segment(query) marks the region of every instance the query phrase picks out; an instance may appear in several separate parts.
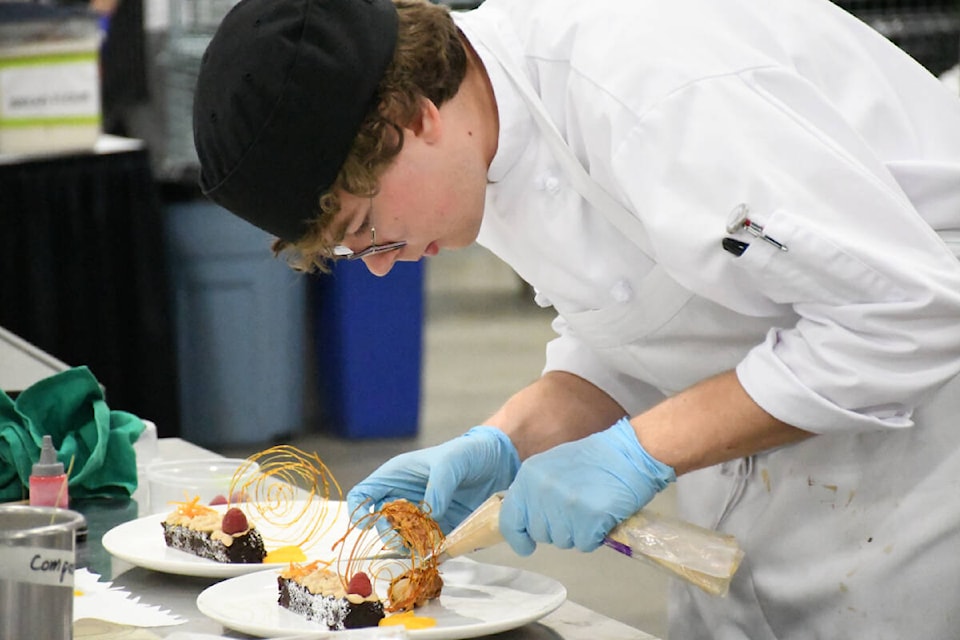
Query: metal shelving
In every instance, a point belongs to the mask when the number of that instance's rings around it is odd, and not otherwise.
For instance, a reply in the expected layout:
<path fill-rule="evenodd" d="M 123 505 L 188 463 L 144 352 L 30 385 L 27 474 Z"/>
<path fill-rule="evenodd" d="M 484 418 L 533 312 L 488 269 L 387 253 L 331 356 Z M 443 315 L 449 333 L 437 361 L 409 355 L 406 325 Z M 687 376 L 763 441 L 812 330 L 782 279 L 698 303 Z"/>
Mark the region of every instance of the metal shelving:
<path fill-rule="evenodd" d="M 223 17 L 238 0 L 168 0 L 169 27 L 164 44 L 157 55 L 158 91 L 165 132 L 161 157 L 157 158 L 155 170 L 161 180 L 169 182 L 195 183 L 198 175 L 199 163 L 194 146 L 192 131 L 192 108 L 194 92 L 202 56 Z"/>
<path fill-rule="evenodd" d="M 960 63 L 960 0 L 834 0 L 835 3 L 872 26 L 899 46 L 937 76 Z"/>

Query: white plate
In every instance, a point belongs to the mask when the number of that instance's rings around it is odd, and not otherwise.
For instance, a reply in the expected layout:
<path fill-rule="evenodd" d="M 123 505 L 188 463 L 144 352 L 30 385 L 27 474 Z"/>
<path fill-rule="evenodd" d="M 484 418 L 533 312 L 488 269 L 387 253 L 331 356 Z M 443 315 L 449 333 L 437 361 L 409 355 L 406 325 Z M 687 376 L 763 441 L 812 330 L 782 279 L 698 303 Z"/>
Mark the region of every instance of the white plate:
<path fill-rule="evenodd" d="M 221 563 L 167 547 L 164 541 L 162 523 L 167 514 L 154 514 L 121 524 L 108 531 L 102 538 L 102 545 L 113 556 L 141 567 L 162 572 L 190 576 L 225 578 L 257 572 L 269 567 L 283 567 L 288 563 Z M 337 552 L 330 551 L 334 542 L 342 536 L 348 525 L 348 510 L 345 502 L 330 501 L 328 509 L 329 517 L 334 519 L 332 526 L 325 526 L 326 534 L 313 540 L 310 546 L 304 550 L 310 560 L 336 560 Z M 257 518 L 254 511 L 244 509 L 260 531 L 268 551 L 286 544 L 292 544 L 289 531 Z M 213 507 L 222 511 L 226 507 Z"/>
<path fill-rule="evenodd" d="M 540 619 L 558 608 L 566 599 L 566 590 L 562 584 L 550 578 L 523 570 L 480 563 L 465 559 L 454 559 L 443 564 L 440 570 L 445 583 L 440 598 L 417 610 L 417 615 L 437 619 L 436 627 L 407 631 L 411 638 L 418 640 L 454 640 L 492 634 L 516 628 Z M 326 632 L 324 625 L 313 622 L 278 605 L 277 571 L 263 571 L 229 579 L 208 587 L 197 597 L 197 606 L 202 613 L 230 629 L 260 637 L 271 637 L 308 633 L 312 636 L 343 640 L 370 633 L 362 629 Z"/>

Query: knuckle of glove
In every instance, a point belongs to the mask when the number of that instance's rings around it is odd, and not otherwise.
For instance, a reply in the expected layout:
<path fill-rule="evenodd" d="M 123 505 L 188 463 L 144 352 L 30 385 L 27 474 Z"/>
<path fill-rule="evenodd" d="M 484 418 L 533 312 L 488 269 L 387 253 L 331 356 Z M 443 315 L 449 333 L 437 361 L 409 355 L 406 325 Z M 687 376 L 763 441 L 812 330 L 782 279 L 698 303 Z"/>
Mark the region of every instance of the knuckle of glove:
<path fill-rule="evenodd" d="M 508 493 L 502 505 L 499 521 L 499 529 L 504 538 L 517 555 L 528 556 L 535 550 L 536 544 L 527 532 L 527 514 L 512 494 Z"/>

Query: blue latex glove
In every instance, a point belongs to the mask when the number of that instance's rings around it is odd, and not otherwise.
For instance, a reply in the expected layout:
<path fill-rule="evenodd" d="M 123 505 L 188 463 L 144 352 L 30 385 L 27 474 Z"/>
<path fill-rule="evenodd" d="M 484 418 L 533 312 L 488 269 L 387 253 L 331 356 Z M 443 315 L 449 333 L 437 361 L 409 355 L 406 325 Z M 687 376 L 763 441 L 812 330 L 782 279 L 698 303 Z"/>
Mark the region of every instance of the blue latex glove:
<path fill-rule="evenodd" d="M 519 456 L 508 436 L 498 429 L 488 426 L 476 426 L 461 436 L 440 445 L 399 455 L 391 459 L 354 487 L 347 495 L 348 508 L 355 518 L 369 512 L 370 508 L 379 509 L 383 503 L 402 498 L 414 503 L 426 502 L 444 533 L 448 533 L 494 492 L 506 489 L 515 477 L 520 464 Z M 357 508 L 366 503 L 361 513 Z"/>
<path fill-rule="evenodd" d="M 551 543 L 561 548 L 575 547 L 583 552 L 597 549 L 611 529 L 643 507 L 660 491 L 676 478 L 674 470 L 651 457 L 641 446 L 626 416 L 606 430 L 580 440 L 560 445 L 526 460 L 504 498 L 499 519 L 500 531 L 517 554 L 530 555 L 538 542 Z"/>

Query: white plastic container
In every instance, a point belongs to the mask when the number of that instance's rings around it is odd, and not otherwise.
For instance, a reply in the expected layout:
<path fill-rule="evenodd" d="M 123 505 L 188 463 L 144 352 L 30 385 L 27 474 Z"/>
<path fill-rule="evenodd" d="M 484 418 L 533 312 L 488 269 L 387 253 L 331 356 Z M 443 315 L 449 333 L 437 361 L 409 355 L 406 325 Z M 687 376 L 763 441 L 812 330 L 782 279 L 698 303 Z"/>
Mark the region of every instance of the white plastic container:
<path fill-rule="evenodd" d="M 235 458 L 208 458 L 206 459 L 158 460 L 148 465 L 146 471 L 149 488 L 149 513 L 153 514 L 173 511 L 173 502 L 183 502 L 198 497 L 201 504 L 208 505 L 217 497 L 230 498 L 231 483 L 238 470 L 243 469 L 242 475 L 238 480 L 239 486 L 257 476 L 260 467 L 256 462 Z M 141 509 L 141 515 L 146 513 Z"/>

